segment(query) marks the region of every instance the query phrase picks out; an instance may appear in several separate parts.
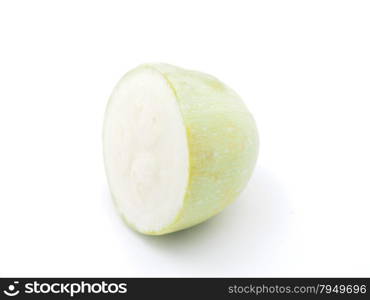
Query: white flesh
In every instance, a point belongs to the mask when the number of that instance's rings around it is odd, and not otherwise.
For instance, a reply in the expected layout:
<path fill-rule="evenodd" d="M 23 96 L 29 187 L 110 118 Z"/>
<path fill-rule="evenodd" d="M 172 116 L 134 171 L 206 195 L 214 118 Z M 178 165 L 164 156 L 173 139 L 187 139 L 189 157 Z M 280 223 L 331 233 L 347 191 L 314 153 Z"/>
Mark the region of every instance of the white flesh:
<path fill-rule="evenodd" d="M 130 224 L 143 232 L 158 231 L 172 223 L 181 209 L 187 186 L 189 165 L 186 132 L 174 92 L 160 73 L 150 68 L 140 68 L 126 75 L 118 84 L 112 94 L 106 113 L 104 131 L 104 150 L 105 164 L 110 188 L 119 210 Z"/>

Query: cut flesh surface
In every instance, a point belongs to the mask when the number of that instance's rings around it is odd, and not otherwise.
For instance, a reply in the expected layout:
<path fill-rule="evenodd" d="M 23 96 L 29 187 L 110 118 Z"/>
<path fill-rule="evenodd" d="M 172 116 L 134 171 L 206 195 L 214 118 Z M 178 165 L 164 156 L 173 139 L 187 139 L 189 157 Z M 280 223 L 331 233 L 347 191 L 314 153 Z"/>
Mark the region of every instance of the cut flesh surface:
<path fill-rule="evenodd" d="M 104 149 L 105 165 L 110 189 L 118 209 L 128 223 L 141 232 L 156 232 L 174 222 L 182 207 L 188 183 L 189 165 L 189 155 L 185 128 L 180 110 L 173 90 L 162 74 L 152 68 L 141 67 L 130 72 L 122 78 L 113 91 L 106 112 L 104 128 Z"/>

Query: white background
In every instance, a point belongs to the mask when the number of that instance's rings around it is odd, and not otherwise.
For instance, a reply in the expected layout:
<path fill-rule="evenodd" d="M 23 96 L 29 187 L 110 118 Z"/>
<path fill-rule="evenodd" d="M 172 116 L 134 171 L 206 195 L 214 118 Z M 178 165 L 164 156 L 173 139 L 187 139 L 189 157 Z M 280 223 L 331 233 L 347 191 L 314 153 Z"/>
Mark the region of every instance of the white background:
<path fill-rule="evenodd" d="M 1 1 L 0 8 L 0 276 L 370 276 L 370 172 L 370 5 L 368 1 L 137 1 Z M 144 62 L 165 62 L 213 74 L 238 92 L 254 115 L 260 131 L 261 149 L 257 167 L 247 189 L 237 201 L 218 216 L 195 228 L 162 237 L 143 236 L 128 229 L 115 212 L 108 190 L 103 167 L 101 138 L 104 109 L 112 89 L 118 80 L 126 71 Z"/>

